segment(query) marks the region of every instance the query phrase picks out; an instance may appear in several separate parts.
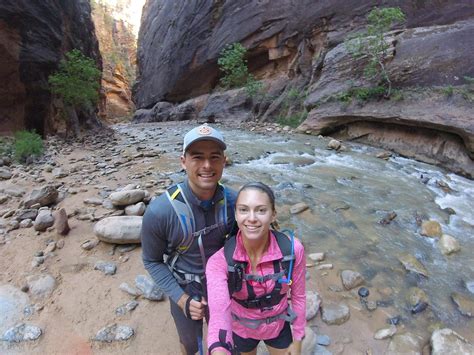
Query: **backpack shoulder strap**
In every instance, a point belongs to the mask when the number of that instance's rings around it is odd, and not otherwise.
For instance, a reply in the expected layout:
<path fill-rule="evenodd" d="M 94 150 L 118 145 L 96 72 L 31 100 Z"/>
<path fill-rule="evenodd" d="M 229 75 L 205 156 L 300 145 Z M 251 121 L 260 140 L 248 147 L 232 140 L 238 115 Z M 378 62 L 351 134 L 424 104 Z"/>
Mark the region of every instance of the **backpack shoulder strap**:
<path fill-rule="evenodd" d="M 292 238 L 288 237 L 285 233 L 279 231 L 273 230 L 272 231 L 276 238 L 276 240 L 281 251 L 282 255 L 281 263 L 285 271 L 287 277 L 291 278 L 291 269 L 292 263 L 295 259 L 294 250 L 293 251 L 294 246 L 294 242 Z M 289 281 L 291 284 L 291 279 Z"/>
<path fill-rule="evenodd" d="M 179 243 L 177 250 L 178 253 L 182 253 L 186 251 L 192 243 L 193 239 L 193 234 L 195 227 L 194 215 L 188 202 L 185 197 L 179 184 L 173 186 L 166 190 L 166 194 L 177 216 L 182 228 L 183 233 L 183 237 Z"/>

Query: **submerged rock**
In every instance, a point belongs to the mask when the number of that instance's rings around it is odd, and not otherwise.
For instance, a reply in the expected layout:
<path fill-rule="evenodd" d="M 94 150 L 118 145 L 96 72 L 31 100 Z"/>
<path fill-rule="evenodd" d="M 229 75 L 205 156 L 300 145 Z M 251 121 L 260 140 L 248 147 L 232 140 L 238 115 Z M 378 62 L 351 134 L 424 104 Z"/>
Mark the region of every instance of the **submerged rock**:
<path fill-rule="evenodd" d="M 451 294 L 451 297 L 453 301 L 457 306 L 459 311 L 464 315 L 470 317 L 474 317 L 474 299 L 460 294 L 455 292 Z"/>
<path fill-rule="evenodd" d="M 428 278 L 428 272 L 421 262 L 420 262 L 413 256 L 409 254 L 403 254 L 398 258 L 407 271 L 410 271 Z"/>

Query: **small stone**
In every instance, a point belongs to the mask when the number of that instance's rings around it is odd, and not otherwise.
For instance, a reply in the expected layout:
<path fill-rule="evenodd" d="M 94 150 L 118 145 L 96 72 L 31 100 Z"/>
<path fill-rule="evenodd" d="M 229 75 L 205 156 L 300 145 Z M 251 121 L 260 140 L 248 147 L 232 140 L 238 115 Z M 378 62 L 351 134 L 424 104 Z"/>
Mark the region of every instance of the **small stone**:
<path fill-rule="evenodd" d="M 361 287 L 360 289 L 359 287 L 358 294 L 359 296 L 364 298 L 368 296 L 369 294 L 369 290 L 365 287 Z"/>
<path fill-rule="evenodd" d="M 432 238 L 436 238 L 441 237 L 442 233 L 442 229 L 440 224 L 436 221 L 428 220 L 430 221 L 423 221 L 421 226 L 421 230 L 420 234 L 424 236 Z"/>
<path fill-rule="evenodd" d="M 443 234 L 440 239 L 438 244 L 441 251 L 444 255 L 449 255 L 456 252 L 460 251 L 460 246 L 458 241 L 453 237 L 449 235 L 445 234 Z"/>
<path fill-rule="evenodd" d="M 374 335 L 374 339 L 381 340 L 386 339 L 393 336 L 397 331 L 397 330 L 396 326 L 393 325 L 388 328 L 381 329 L 377 331 Z"/>
<path fill-rule="evenodd" d="M 323 252 L 319 252 L 321 253 L 312 253 L 308 255 L 309 259 L 315 262 L 320 262 L 324 260 L 325 258 L 325 253 Z"/>
<path fill-rule="evenodd" d="M 290 213 L 293 214 L 298 214 L 308 209 L 309 209 L 309 207 L 306 203 L 302 202 L 300 203 L 298 203 L 290 207 Z"/>

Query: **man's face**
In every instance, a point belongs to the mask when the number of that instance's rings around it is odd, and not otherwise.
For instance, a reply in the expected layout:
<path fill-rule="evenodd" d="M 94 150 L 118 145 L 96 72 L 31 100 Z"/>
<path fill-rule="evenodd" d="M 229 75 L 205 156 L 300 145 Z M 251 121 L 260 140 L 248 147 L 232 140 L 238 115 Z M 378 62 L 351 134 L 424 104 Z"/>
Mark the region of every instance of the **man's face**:
<path fill-rule="evenodd" d="M 192 190 L 197 197 L 202 200 L 207 200 L 213 197 L 218 182 L 221 178 L 225 164 L 225 158 L 224 153 L 220 147 L 216 142 L 209 140 L 202 140 L 194 143 L 190 145 L 186 152 L 181 158 L 181 165 L 186 171 L 188 176 L 189 184 Z"/>

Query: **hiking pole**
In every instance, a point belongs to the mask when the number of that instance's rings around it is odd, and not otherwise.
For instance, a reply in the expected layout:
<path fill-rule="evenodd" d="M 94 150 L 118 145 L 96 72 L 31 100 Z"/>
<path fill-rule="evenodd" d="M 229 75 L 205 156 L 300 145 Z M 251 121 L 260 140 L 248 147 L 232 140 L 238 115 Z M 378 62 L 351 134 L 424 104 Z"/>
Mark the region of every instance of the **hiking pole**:
<path fill-rule="evenodd" d="M 203 331 L 202 327 L 203 325 L 203 321 L 202 319 L 197 321 L 198 322 L 202 325 L 201 326 L 198 330 L 197 333 L 197 341 L 198 345 L 199 355 L 204 355 L 203 344 Z M 201 296 L 197 295 L 195 295 L 191 298 L 196 301 L 201 302 Z"/>

